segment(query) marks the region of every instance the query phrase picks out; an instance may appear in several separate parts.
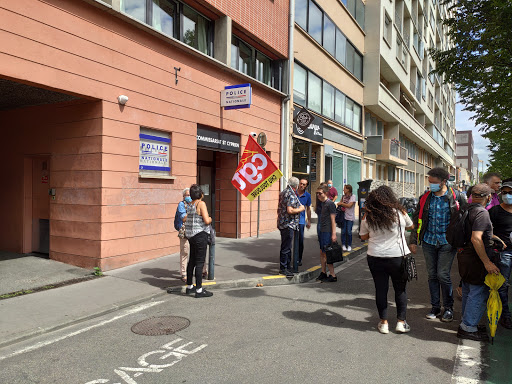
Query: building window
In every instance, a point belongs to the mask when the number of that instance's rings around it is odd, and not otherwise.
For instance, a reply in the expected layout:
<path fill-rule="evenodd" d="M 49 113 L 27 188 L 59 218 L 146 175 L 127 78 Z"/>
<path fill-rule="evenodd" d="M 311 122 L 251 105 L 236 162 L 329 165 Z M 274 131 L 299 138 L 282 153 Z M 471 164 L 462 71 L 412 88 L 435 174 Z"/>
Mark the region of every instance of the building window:
<path fill-rule="evenodd" d="M 170 166 L 171 156 L 171 141 L 169 133 L 141 127 L 139 137 L 139 176 L 152 177 L 170 176 L 171 170 Z"/>
<path fill-rule="evenodd" d="M 190 7 L 184 4 L 170 0 L 121 0 L 121 11 L 142 22 L 169 36 L 177 39 L 207 55 L 212 55 L 213 48 L 213 36 L 212 23 L 205 17 Z"/>
<path fill-rule="evenodd" d="M 231 57 L 231 67 L 236 69 L 258 80 L 267 85 L 272 86 L 273 81 L 272 76 L 273 61 L 265 55 L 243 41 L 234 35 L 232 36 Z M 276 79 L 274 83 L 280 83 Z"/>
<path fill-rule="evenodd" d="M 350 129 L 360 133 L 361 131 L 361 124 L 362 110 L 361 106 L 349 98 L 336 88 L 299 64 L 295 62 L 294 67 L 293 92 L 294 98 L 294 102 L 322 115 L 329 119 L 334 120 Z"/>
<path fill-rule="evenodd" d="M 391 45 L 392 39 L 392 21 L 390 17 L 387 12 L 385 12 L 384 19 L 384 32 L 383 37 L 384 35 L 384 40 L 389 44 L 387 45 Z"/>
<path fill-rule="evenodd" d="M 367 136 L 383 136 L 384 134 L 384 125 L 383 121 L 378 120 L 376 117 L 367 112 L 365 114 L 365 130 L 364 134 Z"/>
<path fill-rule="evenodd" d="M 365 26 L 365 4 L 360 0 L 342 0 L 342 2 L 346 7 L 349 12 L 356 20 L 360 27 L 364 30 Z"/>
<path fill-rule="evenodd" d="M 296 23 L 305 30 L 354 76 L 361 81 L 363 80 L 363 72 L 362 68 L 363 62 L 363 55 L 348 41 L 346 37 L 341 31 L 323 11 L 311 0 L 297 0 L 295 10 L 297 16 Z M 356 8 L 356 2 L 360 2 L 360 0 L 351 0 L 348 6 L 345 4 L 349 9 L 352 3 L 355 10 Z M 364 22 L 364 5 L 362 5 L 362 13 Z"/>

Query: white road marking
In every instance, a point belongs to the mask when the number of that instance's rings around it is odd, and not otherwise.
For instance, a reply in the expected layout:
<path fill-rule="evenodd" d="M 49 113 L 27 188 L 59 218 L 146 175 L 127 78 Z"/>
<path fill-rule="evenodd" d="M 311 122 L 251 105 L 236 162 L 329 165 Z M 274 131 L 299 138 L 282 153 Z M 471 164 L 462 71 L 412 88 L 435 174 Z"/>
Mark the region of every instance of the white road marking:
<path fill-rule="evenodd" d="M 30 352 L 77 335 L 88 331 L 92 329 L 97 328 L 115 321 L 146 309 L 160 304 L 165 301 L 157 301 L 137 306 L 131 309 L 126 310 L 126 312 L 122 314 L 101 322 L 79 330 L 62 336 L 57 338 L 37 343 L 33 345 L 16 351 L 7 355 L 0 356 L 0 361 L 25 353 Z"/>
<path fill-rule="evenodd" d="M 480 383 L 480 378 L 483 367 L 481 359 L 481 342 L 464 340 L 460 342 L 457 350 L 454 368 L 452 375 L 452 384 L 476 384 Z"/>

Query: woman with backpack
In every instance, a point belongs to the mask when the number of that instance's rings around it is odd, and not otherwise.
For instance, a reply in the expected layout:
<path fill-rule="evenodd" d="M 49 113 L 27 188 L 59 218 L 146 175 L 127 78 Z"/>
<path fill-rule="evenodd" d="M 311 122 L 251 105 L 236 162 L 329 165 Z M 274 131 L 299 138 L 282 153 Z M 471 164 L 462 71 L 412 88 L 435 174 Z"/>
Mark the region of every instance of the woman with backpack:
<path fill-rule="evenodd" d="M 387 186 L 381 186 L 370 193 L 365 203 L 366 213 L 361 222 L 360 231 L 361 240 L 368 240 L 367 260 L 374 281 L 376 294 L 376 303 L 380 320 L 377 327 L 379 332 L 385 334 L 389 333 L 389 327 L 387 317 L 387 295 L 389 287 L 389 278 L 391 278 L 395 294 L 395 299 L 397 310 L 397 318 L 396 331 L 400 333 L 410 332 L 410 327 L 406 321 L 407 300 L 406 287 L 406 281 L 403 276 L 402 269 L 402 261 L 405 255 L 410 253 L 405 236 L 405 230 L 413 228 L 413 224 L 404 207 L 400 205 L 392 189 Z"/>

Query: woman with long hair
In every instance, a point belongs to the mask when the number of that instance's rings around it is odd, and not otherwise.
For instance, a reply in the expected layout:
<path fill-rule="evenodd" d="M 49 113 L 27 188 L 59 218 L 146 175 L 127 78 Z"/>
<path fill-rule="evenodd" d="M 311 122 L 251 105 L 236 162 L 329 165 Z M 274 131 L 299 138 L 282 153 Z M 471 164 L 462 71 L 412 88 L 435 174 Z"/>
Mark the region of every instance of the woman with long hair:
<path fill-rule="evenodd" d="M 405 229 L 413 229 L 413 224 L 404 207 L 400 205 L 392 189 L 387 186 L 381 186 L 370 193 L 365 203 L 366 214 L 362 220 L 360 228 L 360 235 L 362 240 L 368 240 L 367 260 L 374 281 L 376 293 L 376 303 L 380 319 L 377 327 L 380 333 L 386 334 L 390 332 L 387 317 L 387 295 L 389 287 L 389 277 L 391 279 L 395 293 L 395 299 L 397 310 L 397 320 L 396 331 L 400 333 L 410 332 L 410 327 L 406 321 L 407 298 L 406 291 L 406 281 L 403 277 L 401 268 L 403 257 L 410 253 L 405 236 Z"/>
<path fill-rule="evenodd" d="M 202 190 L 199 185 L 193 184 L 190 188 L 190 196 L 192 200 L 191 204 L 186 207 L 185 228 L 185 233 L 190 245 L 190 255 L 187 267 L 186 287 L 186 294 L 194 294 L 196 298 L 209 297 L 214 295 L 202 288 L 202 272 L 206 257 L 208 237 L 212 220 L 208 213 L 207 207 L 203 199 L 204 195 Z M 195 272 L 196 286 L 193 286 L 193 276 Z"/>

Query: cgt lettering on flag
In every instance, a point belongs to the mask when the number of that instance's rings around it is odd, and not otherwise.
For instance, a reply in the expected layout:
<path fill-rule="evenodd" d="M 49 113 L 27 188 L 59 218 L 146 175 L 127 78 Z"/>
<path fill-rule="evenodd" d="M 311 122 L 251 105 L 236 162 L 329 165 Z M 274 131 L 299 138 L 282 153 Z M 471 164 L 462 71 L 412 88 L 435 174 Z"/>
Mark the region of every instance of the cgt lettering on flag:
<path fill-rule="evenodd" d="M 232 184 L 246 197 L 251 201 L 258 197 L 262 192 L 271 187 L 274 182 L 280 179 L 283 175 L 274 163 L 252 136 L 250 136 L 237 169 L 232 179 Z"/>

